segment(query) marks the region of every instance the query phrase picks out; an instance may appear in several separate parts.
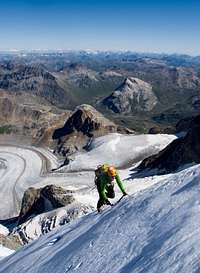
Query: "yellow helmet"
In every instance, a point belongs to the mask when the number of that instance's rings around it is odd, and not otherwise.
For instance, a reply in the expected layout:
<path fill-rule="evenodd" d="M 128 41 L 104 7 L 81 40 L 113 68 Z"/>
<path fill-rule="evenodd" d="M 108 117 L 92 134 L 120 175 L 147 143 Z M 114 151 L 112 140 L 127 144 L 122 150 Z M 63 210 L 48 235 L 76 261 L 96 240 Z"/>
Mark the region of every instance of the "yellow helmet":
<path fill-rule="evenodd" d="M 117 175 L 117 171 L 116 170 L 113 166 L 109 166 L 108 169 L 108 175 L 112 177 L 115 177 Z"/>

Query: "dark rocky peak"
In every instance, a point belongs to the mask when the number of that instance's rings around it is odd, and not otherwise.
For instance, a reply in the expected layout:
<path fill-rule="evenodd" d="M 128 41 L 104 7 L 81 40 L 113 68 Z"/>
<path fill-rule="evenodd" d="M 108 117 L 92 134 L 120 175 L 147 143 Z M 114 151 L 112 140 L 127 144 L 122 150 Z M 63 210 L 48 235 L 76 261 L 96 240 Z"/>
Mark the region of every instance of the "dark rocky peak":
<path fill-rule="evenodd" d="M 184 132 L 188 132 L 192 127 L 197 125 L 200 124 L 200 115 L 198 115 L 191 117 L 187 117 L 180 120 L 176 125 L 176 131 L 177 133 Z"/>
<path fill-rule="evenodd" d="M 117 132 L 124 133 L 133 133 L 133 131 L 123 127 L 119 127 L 105 117 L 93 107 L 89 105 L 84 104 L 79 106 L 78 106 L 66 122 L 63 127 L 55 130 L 52 138 L 58 142 L 55 145 L 55 149 L 54 151 L 65 156 L 70 154 L 70 155 L 79 150 L 87 148 L 92 138 L 105 135 L 109 133 Z"/>
<path fill-rule="evenodd" d="M 158 169 L 158 173 L 168 173 L 176 171 L 181 167 L 185 165 L 185 164 L 200 163 L 200 115 L 195 117 L 187 133 L 184 137 L 176 139 L 171 143 L 163 150 L 161 152 L 146 159 L 140 164 L 139 169 L 143 170 L 146 169 Z"/>
<path fill-rule="evenodd" d="M 106 131 L 103 133 L 114 132 L 117 130 L 117 126 L 112 122 L 107 119 L 99 112 L 93 107 L 89 105 L 85 104 L 78 106 L 69 118 L 63 127 L 64 128 L 56 129 L 53 135 L 53 139 L 57 139 L 63 137 L 63 136 L 71 134 L 76 131 L 81 133 L 89 137 L 92 137 L 94 132 L 97 131 Z"/>

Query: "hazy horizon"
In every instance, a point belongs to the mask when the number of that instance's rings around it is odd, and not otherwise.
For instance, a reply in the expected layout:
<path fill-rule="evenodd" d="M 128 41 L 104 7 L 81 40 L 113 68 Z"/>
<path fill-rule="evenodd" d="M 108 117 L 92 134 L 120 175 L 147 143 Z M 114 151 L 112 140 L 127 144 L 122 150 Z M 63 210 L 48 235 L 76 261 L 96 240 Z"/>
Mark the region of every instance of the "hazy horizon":
<path fill-rule="evenodd" d="M 87 49 L 38 49 L 11 49 L 7 48 L 9 49 L 0 49 L 0 53 L 13 53 L 13 54 L 18 52 L 19 53 L 33 53 L 31 52 L 40 53 L 55 53 L 59 52 L 60 53 L 77 52 L 81 52 L 81 51 L 95 54 L 96 53 L 104 53 L 109 52 L 114 54 L 115 53 L 129 53 L 136 54 L 159 55 L 179 55 L 177 56 L 186 55 L 192 57 L 199 57 L 200 55 L 200 54 L 191 54 L 179 52 L 158 52 L 148 51 L 150 52 L 127 50 L 115 50 L 109 49 L 105 50 L 93 49 L 95 50 Z"/>

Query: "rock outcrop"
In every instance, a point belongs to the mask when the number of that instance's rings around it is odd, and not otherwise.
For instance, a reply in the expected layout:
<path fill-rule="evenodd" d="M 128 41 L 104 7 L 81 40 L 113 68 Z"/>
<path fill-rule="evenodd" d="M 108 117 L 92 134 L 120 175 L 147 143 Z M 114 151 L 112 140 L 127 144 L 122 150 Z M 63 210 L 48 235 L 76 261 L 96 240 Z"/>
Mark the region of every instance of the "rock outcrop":
<path fill-rule="evenodd" d="M 60 187 L 53 185 L 48 185 L 43 188 L 37 189 L 36 189 L 32 187 L 26 190 L 23 197 L 22 201 L 21 210 L 18 219 L 18 225 L 19 225 L 26 221 L 29 217 L 37 215 L 57 208 L 63 207 L 74 202 L 75 200 L 70 192 Z"/>
<path fill-rule="evenodd" d="M 130 78 L 125 79 L 125 81 L 109 96 L 105 98 L 102 102 L 102 103 L 114 112 L 116 113 L 120 113 L 143 112 L 150 111 L 154 108 L 157 103 L 157 99 L 155 95 L 152 90 L 152 86 L 148 83 L 141 80 L 137 78 L 130 77 Z"/>
<path fill-rule="evenodd" d="M 188 132 L 192 127 L 197 125 L 200 124 L 200 115 L 196 115 L 198 116 L 187 117 L 183 119 L 180 120 L 176 125 L 176 131 L 177 133 L 182 132 Z"/>
<path fill-rule="evenodd" d="M 185 136 L 181 138 L 175 140 L 171 143 L 163 150 L 159 153 L 146 159 L 137 167 L 141 170 L 148 169 L 158 169 L 158 173 L 168 173 L 176 171 L 177 169 L 186 164 L 196 163 L 200 163 L 200 116 L 198 116 L 193 119 L 193 123 Z"/>
<path fill-rule="evenodd" d="M 13 250 L 16 250 L 22 246 L 22 244 L 20 240 L 17 235 L 11 234 L 7 235 L 7 236 L 0 234 L 0 244 L 3 246 Z"/>
<path fill-rule="evenodd" d="M 81 149 L 87 146 L 87 144 L 91 139 L 91 138 L 105 135 L 109 133 L 118 132 L 131 133 L 132 131 L 118 126 L 106 118 L 99 112 L 96 109 L 89 105 L 85 104 L 78 106 L 72 114 L 68 119 L 62 128 L 57 129 L 53 134 L 53 139 L 58 141 L 55 150 L 59 153 L 65 155 Z"/>
<path fill-rule="evenodd" d="M 17 222 L 10 235 L 12 240 L 16 238 L 20 244 L 26 244 L 34 240 L 38 239 L 41 235 L 49 232 L 53 229 L 58 226 L 65 225 L 73 220 L 93 211 L 93 207 L 81 203 L 76 200 L 72 194 L 72 192 L 64 189 L 60 187 L 53 185 L 48 185 L 43 188 L 36 189 L 32 187 L 26 190 L 23 197 L 22 201 L 21 210 Z"/>

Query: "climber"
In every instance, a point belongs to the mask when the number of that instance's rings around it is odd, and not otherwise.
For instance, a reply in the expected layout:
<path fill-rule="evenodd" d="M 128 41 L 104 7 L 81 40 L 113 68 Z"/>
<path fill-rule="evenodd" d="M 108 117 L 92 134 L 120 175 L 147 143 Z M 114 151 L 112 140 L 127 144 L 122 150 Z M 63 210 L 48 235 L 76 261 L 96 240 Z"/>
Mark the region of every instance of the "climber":
<path fill-rule="evenodd" d="M 113 198 L 115 197 L 114 186 L 114 181 L 115 179 L 120 189 L 123 194 L 123 196 L 126 196 L 127 194 L 125 190 L 121 180 L 117 171 L 114 166 L 110 166 L 107 164 L 103 164 L 105 165 L 98 166 L 96 170 L 95 171 L 95 184 L 96 184 L 99 195 L 99 199 L 97 205 L 97 209 L 99 213 L 101 210 L 100 208 L 105 204 L 109 205 L 113 206 L 112 205 L 108 199 L 109 198 Z"/>

